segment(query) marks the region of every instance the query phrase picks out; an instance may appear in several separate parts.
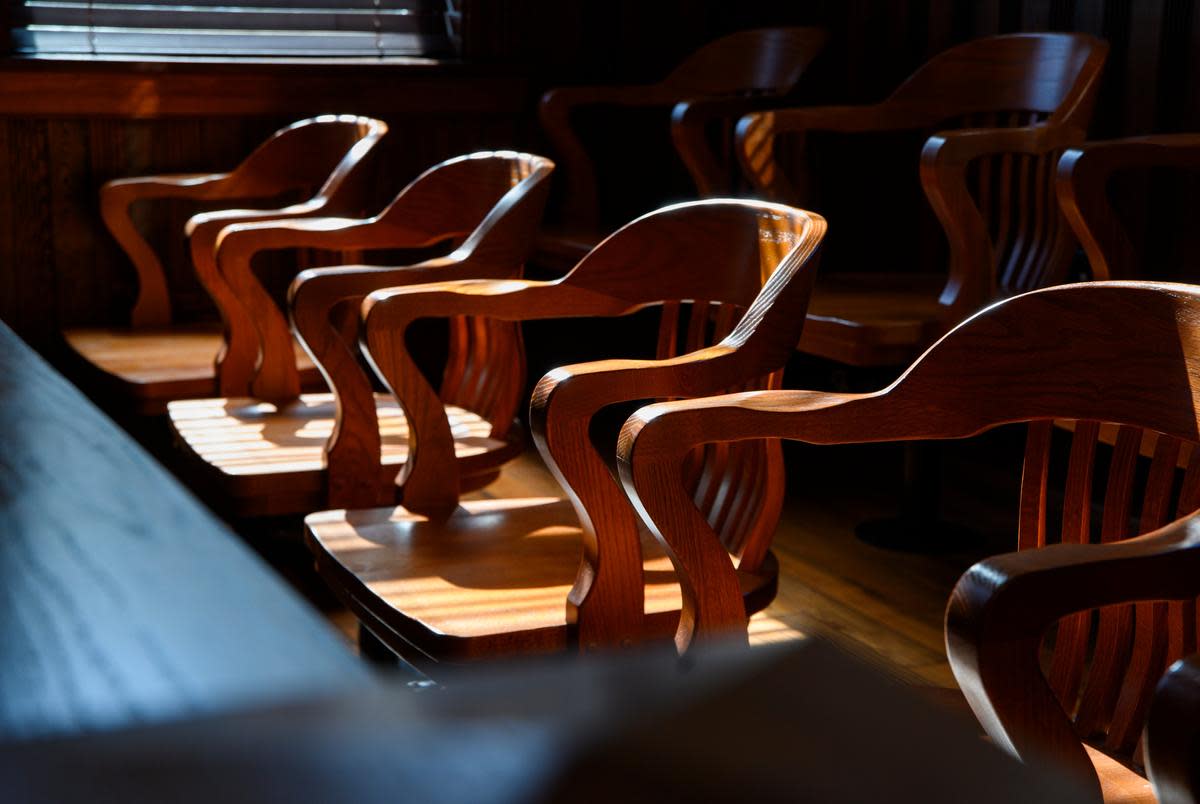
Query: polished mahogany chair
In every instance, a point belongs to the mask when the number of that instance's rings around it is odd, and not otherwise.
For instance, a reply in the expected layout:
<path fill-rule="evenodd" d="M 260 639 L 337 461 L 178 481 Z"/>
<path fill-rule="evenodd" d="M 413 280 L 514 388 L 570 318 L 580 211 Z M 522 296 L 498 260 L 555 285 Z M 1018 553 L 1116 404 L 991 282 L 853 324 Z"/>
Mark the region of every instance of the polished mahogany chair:
<path fill-rule="evenodd" d="M 1152 169 L 1200 170 L 1200 134 L 1168 134 L 1087 143 L 1082 147 L 1066 151 L 1059 162 L 1057 172 L 1057 194 L 1064 216 L 1086 253 L 1095 279 L 1128 279 L 1148 277 L 1140 267 L 1143 263 L 1121 218 L 1114 209 L 1110 199 L 1110 183 L 1115 175 L 1127 171 L 1144 171 Z"/>
<path fill-rule="evenodd" d="M 166 273 L 158 255 L 135 225 L 134 205 L 162 199 L 183 199 L 200 202 L 276 204 L 288 194 L 302 199 L 278 209 L 225 209 L 197 214 L 189 220 L 186 228 L 193 270 L 219 310 L 227 331 L 247 326 L 248 316 L 216 267 L 214 249 L 221 228 L 235 222 L 328 215 L 362 214 L 364 160 L 388 130 L 383 122 L 372 118 L 330 115 L 300 121 L 275 133 L 229 173 L 167 175 L 115 180 L 104 185 L 101 192 L 101 213 L 106 226 L 131 260 L 138 276 L 138 293 L 127 327 L 69 329 L 63 333 L 67 344 L 81 362 L 81 375 L 118 409 L 160 415 L 171 400 L 240 392 L 218 382 L 225 353 L 222 325 L 186 324 L 174 320 Z M 306 381 L 320 383 L 316 370 L 301 357 Z"/>
<path fill-rule="evenodd" d="M 776 387 L 801 328 L 826 222 L 817 215 L 766 202 L 721 200 L 676 204 L 639 218 L 607 238 L 564 277 L 556 281 L 452 282 L 377 291 L 364 302 L 365 339 L 370 360 L 409 418 L 410 458 L 402 472 L 404 507 L 327 511 L 306 517 L 307 536 L 320 574 L 378 639 L 413 662 L 469 660 L 517 654 L 607 648 L 656 637 L 668 640 L 679 618 L 679 591 L 667 557 L 644 538 L 646 532 L 610 472 L 611 438 L 598 414 L 613 405 L 651 398 L 690 396 L 731 388 Z M 531 426 L 536 445 L 568 497 L 462 499 L 452 420 L 405 347 L 405 330 L 418 319 L 470 315 L 508 322 L 574 317 L 613 318 L 648 309 L 660 311 L 655 360 L 609 360 L 554 369 L 537 384 L 531 402 Z M 778 566 L 767 548 L 783 501 L 780 444 L 767 442 L 731 449 L 700 450 L 685 467 L 689 491 L 723 536 L 722 553 L 739 582 L 738 605 L 743 612 L 764 608 L 774 596 Z"/>
<path fill-rule="evenodd" d="M 877 135 L 882 132 L 938 132 L 925 143 L 919 159 L 920 182 L 944 230 L 949 250 L 948 269 L 936 264 L 910 264 L 921 249 L 903 241 L 885 251 L 881 267 L 838 264 L 835 252 L 815 292 L 800 350 L 848 365 L 877 367 L 905 365 L 954 324 L 994 299 L 1064 281 L 1074 247 L 1055 200 L 1053 174 L 1060 153 L 1084 141 L 1108 47 L 1104 42 L 1083 34 L 1021 34 L 984 38 L 953 47 L 930 60 L 881 103 L 865 106 L 781 109 L 751 113 L 738 123 L 739 152 L 744 171 L 764 198 L 816 208 L 805 145 L 817 135 Z M 840 232 L 878 231 L 879 220 L 848 221 L 843 217 Z M 855 184 L 854 192 L 876 194 L 869 184 Z"/>
<path fill-rule="evenodd" d="M 1139 763 L 1138 741 L 1151 691 L 1170 662 L 1196 650 L 1197 541 L 1200 519 L 1171 522 L 1200 508 L 1200 291 L 1189 285 L 1111 282 L 1068 285 L 1023 294 L 983 310 L 948 333 L 890 386 L 876 393 L 760 392 L 657 404 L 639 410 L 623 428 L 618 455 L 621 481 L 673 558 L 687 601 L 676 643 L 682 648 L 710 635 L 745 632 L 739 585 L 718 540 L 678 479 L 688 453 L 699 445 L 779 437 L 820 444 L 965 438 L 1004 424 L 1029 424 L 1020 490 L 1017 552 L 982 562 L 962 576 L 947 609 L 946 636 L 951 667 L 972 708 L 994 741 L 1025 759 L 1052 758 L 1098 793 L 1097 771 L 1110 800 L 1140 800 L 1150 792 L 1146 781 L 1126 766 Z M 1104 430 L 1114 432 L 1112 449 L 1100 441 Z M 1096 746 L 1094 765 L 1081 740 Z M 1070 441 L 1069 449 L 1051 448 L 1054 439 Z M 1053 426 L 1065 420 L 1074 423 L 1070 433 Z"/>
<path fill-rule="evenodd" d="M 828 34 L 821 29 L 800 27 L 747 30 L 722 37 L 697 50 L 657 83 L 641 85 L 568 87 L 549 90 L 539 106 L 540 119 L 562 169 L 561 224 L 539 240 L 538 264 L 566 271 L 582 258 L 610 229 L 602 213 L 601 190 L 617 182 L 599 181 L 597 164 L 580 134 L 580 110 L 609 109 L 621 120 L 621 109 L 661 107 L 664 134 L 668 125 L 675 150 L 703 198 L 730 194 L 736 189 L 733 182 L 738 173 L 732 147 L 733 126 L 740 115 L 788 96 L 825 43 Z M 626 185 L 621 192 L 626 195 L 637 189 Z"/>
<path fill-rule="evenodd" d="M 446 279 L 519 277 L 540 222 L 553 163 L 539 156 L 513 152 L 480 152 L 445 161 L 416 178 L 382 213 L 367 219 L 325 218 L 228 226 L 218 240 L 218 264 L 253 321 L 253 330 L 231 333 L 224 369 L 243 376 L 253 395 L 176 401 L 167 406 L 170 424 L 184 453 L 181 471 L 212 503 L 234 517 L 304 513 L 332 506 L 382 505 L 396 500 L 395 476 L 409 455 L 406 416 L 388 396 L 374 393 L 364 369 L 355 358 L 357 301 L 376 288 Z M 509 430 L 524 383 L 519 331 L 512 325 L 496 325 L 459 318 L 450 327 L 449 359 L 442 382 L 443 399 L 454 427 L 465 486 L 485 485 L 522 447 L 519 431 Z M 401 267 L 345 266 L 306 270 L 291 290 L 289 304 L 297 334 L 330 386 L 331 392 L 303 393 L 288 320 L 251 268 L 252 256 L 261 251 L 287 249 L 357 250 L 428 247 L 467 236 L 450 254 Z"/>

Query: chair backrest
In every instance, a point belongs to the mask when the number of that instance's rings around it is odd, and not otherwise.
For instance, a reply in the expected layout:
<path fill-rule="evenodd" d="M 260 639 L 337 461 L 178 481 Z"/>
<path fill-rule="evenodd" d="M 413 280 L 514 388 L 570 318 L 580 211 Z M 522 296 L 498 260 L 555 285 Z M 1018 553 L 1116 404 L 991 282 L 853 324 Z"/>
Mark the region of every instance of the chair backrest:
<path fill-rule="evenodd" d="M 387 504 L 395 497 L 394 476 L 380 475 L 381 444 L 372 386 L 358 359 L 358 303 L 368 293 L 391 284 L 442 279 L 519 277 L 533 244 L 547 195 L 553 162 L 532 154 L 507 151 L 476 153 L 445 161 L 422 174 L 379 216 L 419 242 L 434 242 L 469 231 L 466 240 L 449 255 L 406 267 L 372 269 L 363 265 L 305 273 L 293 286 L 290 300 L 296 332 L 337 396 L 337 424 L 326 446 L 329 502 L 332 507 L 358 507 Z M 439 392 L 443 402 L 473 411 L 490 425 L 490 438 L 504 439 L 524 392 L 525 361 L 518 324 L 458 315 L 450 320 L 448 354 Z"/>
<path fill-rule="evenodd" d="M 819 443 L 835 443 L 967 437 L 1002 424 L 1030 422 L 1022 479 L 1018 549 L 1032 549 L 1049 544 L 1123 540 L 1153 530 L 1200 507 L 1200 305 L 1200 287 L 1162 283 L 1105 282 L 1060 286 L 1022 295 L 983 310 L 948 333 L 890 387 L 878 393 L 846 396 L 845 403 L 799 416 L 776 434 Z M 1106 608 L 1096 617 L 1077 615 L 1060 623 L 1051 651 L 1047 680 L 1080 737 L 1099 742 L 1111 753 L 1129 761 L 1135 754 L 1151 692 L 1169 663 L 1196 650 L 1196 604 L 1172 602 Z M 1073 433 L 1065 469 L 1052 469 L 1054 421 L 1070 423 Z M 1049 477 L 1061 478 L 1064 491 L 1060 513 L 1047 491 Z M 1150 458 L 1148 467 L 1139 467 L 1139 454 Z M 1101 488 L 1103 506 L 1093 504 Z M 1015 678 L 1014 689 L 1027 689 Z"/>
<path fill-rule="evenodd" d="M 1034 150 L 998 146 L 970 160 L 962 172 L 941 169 L 931 148 L 939 138 L 928 140 L 921 162 L 921 180 L 950 247 L 950 277 L 941 298 L 948 327 L 988 300 L 1063 281 L 1073 250 L 1070 233 L 1061 218 L 1054 192 L 1053 172 L 1063 149 L 1082 142 L 1095 104 L 1108 45 L 1085 34 L 1048 33 L 1004 35 L 969 41 L 933 57 L 876 107 L 865 107 L 847 131 L 907 131 L 925 136 L 965 129 L 1008 129 L 1042 125 L 1054 131 L 1054 143 Z M 777 125 L 766 112 L 742 124 L 743 167 L 754 182 L 778 199 L 813 204 L 813 198 L 783 198 L 790 190 L 787 148 L 777 148 L 778 136 L 789 132 L 784 110 Z M 942 248 L 926 217 L 902 211 L 888 223 L 887 232 L 921 241 L 914 250 L 927 264 Z M 861 262 L 891 261 L 892 239 L 882 238 L 887 250 L 859 241 L 844 246 Z M 897 204 L 896 189 L 867 204 L 873 212 Z M 863 207 L 861 202 L 835 194 L 834 204 Z M 819 118 L 804 125 L 820 131 Z M 796 170 L 807 174 L 805 161 Z M 854 182 L 853 193 L 862 194 Z"/>
<path fill-rule="evenodd" d="M 1107 282 L 1059 286 L 1027 293 L 983 309 L 946 334 L 889 387 L 874 393 L 838 394 L 795 390 L 660 404 L 641 410 L 625 425 L 620 453 L 622 477 L 667 543 L 687 544 L 693 556 L 675 559 L 677 569 L 703 571 L 703 586 L 685 602 L 684 646 L 700 623 L 709 634 L 746 621 L 728 564 L 696 561 L 703 530 L 672 499 L 674 452 L 698 443 L 779 437 L 820 444 L 966 438 L 1001 425 L 1028 422 L 1029 432 L 1021 485 L 1018 549 L 1033 549 L 1052 543 L 1116 542 L 1153 530 L 1200 507 L 1200 287 L 1167 283 Z M 1160 602 L 1113 606 L 1060 620 L 1051 646 L 1044 645 L 1035 601 L 1021 595 L 1032 587 L 1047 595 L 1051 576 L 1030 572 L 1008 587 L 1004 568 L 985 565 L 970 589 L 958 588 L 947 612 L 947 645 L 956 674 L 977 713 L 1023 754 L 1045 753 L 1077 771 L 1093 773 L 1078 740 L 1096 742 L 1124 761 L 1136 760 L 1141 727 L 1154 686 L 1170 662 L 1196 650 L 1197 638 L 1196 581 L 1178 576 L 1168 585 L 1143 574 L 1138 588 L 1161 591 Z M 1087 573 L 1065 573 L 1054 587 L 1055 605 L 1076 612 L 1098 597 Z M 1054 422 L 1069 424 L 1074 432 L 1062 473 L 1052 466 Z M 972 596 L 1004 595 L 1005 613 L 982 608 Z M 1198 530 L 1194 524 L 1180 535 L 1194 556 Z M 1060 506 L 1051 490 L 1060 478 L 1064 492 Z M 1114 442 L 1110 456 L 1102 457 L 1104 439 Z M 1150 458 L 1148 466 L 1138 466 L 1140 452 Z M 986 651 L 980 641 L 996 637 Z"/>
<path fill-rule="evenodd" d="M 1099 74 L 1094 57 L 1105 48 L 1101 41 L 1088 35 L 1064 33 L 1004 34 L 972 40 L 953 47 L 931 58 L 889 96 L 888 101 L 931 110 L 949 120 L 966 116 L 980 116 L 976 126 L 1027 125 L 1047 119 L 1064 122 L 1076 122 L 1084 128 L 1090 116 Z M 1004 115 L 1024 114 L 1020 122 L 1006 120 Z"/>
<path fill-rule="evenodd" d="M 827 34 L 823 29 L 804 27 L 751 29 L 724 36 L 697 49 L 658 83 L 636 86 L 600 87 L 598 96 L 582 87 L 582 98 L 572 94 L 575 88 L 549 92 L 540 110 L 543 125 L 562 167 L 563 189 L 560 204 L 563 222 L 576 230 L 591 231 L 614 221 L 619 222 L 681 195 L 676 176 L 684 166 L 695 168 L 675 145 L 676 154 L 684 161 L 669 158 L 657 142 L 667 146 L 672 105 L 685 101 L 785 94 L 792 89 L 826 42 Z M 722 121 L 724 132 L 704 138 L 705 169 L 727 175 L 736 173 L 736 159 L 731 155 L 734 118 Z M 571 119 L 574 106 L 614 105 L 629 107 L 654 107 L 650 112 L 621 118 L 624 126 L 579 124 Z M 583 142 L 579 133 L 602 132 L 605 140 Z M 619 181 L 617 176 L 639 174 L 639 182 Z M 654 128 L 652 115 L 658 115 L 661 108 L 661 128 Z M 720 148 L 713 148 L 714 142 L 724 140 Z M 606 181 L 598 174 L 612 174 Z"/>
<path fill-rule="evenodd" d="M 1083 141 L 1097 98 L 1107 45 L 1087 34 L 1011 34 L 972 41 L 947 50 L 931 60 L 894 92 L 888 101 L 919 105 L 935 103 L 944 110 L 943 126 L 962 128 L 1008 128 L 1046 124 L 1070 130 L 1073 145 Z M 1063 281 L 1075 246 L 1059 210 L 1054 185 L 1055 170 L 1065 146 L 1034 154 L 999 153 L 974 160 L 968 169 L 967 180 L 970 193 L 990 237 L 992 262 L 991 297 L 1002 297 Z"/>
<path fill-rule="evenodd" d="M 942 422 L 928 430 L 939 435 L 965 435 L 1003 422 L 1030 421 L 1021 486 L 1018 550 L 1032 549 L 1055 543 L 1113 542 L 1146 533 L 1200 509 L 1200 384 L 1200 291 L 1191 286 L 1103 283 L 1046 290 L 1012 299 L 970 319 L 928 352 L 888 395 L 904 406 L 923 398 L 926 411 L 912 425 L 920 431 L 923 419 L 941 415 Z M 1139 741 L 1154 686 L 1171 663 L 1197 650 L 1196 602 L 1116 605 L 1060 621 L 1047 664 L 1047 681 L 1078 734 L 1125 761 L 1140 761 Z M 1073 431 L 1064 467 L 1055 465 L 1054 420 L 1069 423 Z M 1047 491 L 1050 476 L 1060 478 L 1064 492 L 1060 512 Z"/>
<path fill-rule="evenodd" d="M 1200 134 L 1172 134 L 1084 144 L 1083 148 L 1068 150 L 1059 161 L 1056 182 L 1058 199 L 1064 215 L 1087 255 L 1095 280 L 1149 278 L 1141 269 L 1150 249 L 1146 249 L 1140 257 L 1127 228 L 1110 201 L 1110 182 L 1116 174 L 1129 171 L 1149 171 L 1156 168 L 1197 171 L 1200 167 Z M 1178 197 L 1167 200 L 1155 197 L 1147 187 L 1142 199 L 1156 203 L 1157 209 L 1148 211 L 1147 216 L 1151 218 L 1165 206 L 1183 200 Z"/>
<path fill-rule="evenodd" d="M 536 185 L 552 171 L 552 162 L 534 155 L 509 151 L 488 151 L 455 157 L 427 169 L 402 190 L 382 212 L 365 222 L 375 233 L 372 239 L 383 246 L 427 247 L 471 235 L 471 263 L 480 266 L 485 259 L 504 262 L 506 275 L 519 275 L 529 247 L 522 234 L 509 227 L 511 216 L 496 215 L 489 218 L 506 194 L 526 180 Z M 290 328 L 283 312 L 257 280 L 251 298 L 243 300 L 254 316 L 259 342 L 231 344 L 224 360 L 253 365 L 259 363 L 252 390 L 256 396 L 274 401 L 292 400 L 299 394 L 300 382 Z M 456 326 L 455 337 L 468 337 Z"/>
<path fill-rule="evenodd" d="M 325 115 L 302 120 L 280 129 L 260 145 L 220 182 L 185 183 L 178 190 L 166 184 L 142 190 L 140 179 L 119 180 L 106 184 L 101 194 L 101 213 L 106 226 L 132 262 L 139 279 L 138 295 L 131 314 L 133 326 L 161 326 L 171 321 L 172 307 L 162 259 L 133 224 L 128 205 L 142 198 L 184 197 L 199 200 L 272 201 L 287 193 L 324 201 L 323 205 L 347 214 L 359 194 L 360 186 L 355 169 L 388 131 L 385 123 L 376 119 L 347 115 Z M 225 298 L 216 298 L 218 306 L 227 302 Z"/>
<path fill-rule="evenodd" d="M 344 181 L 350 170 L 387 130 L 386 124 L 372 118 L 349 115 L 324 115 L 296 122 L 279 130 L 260 145 L 231 172 L 229 185 L 223 196 L 229 198 L 250 198 L 289 191 L 306 191 L 310 195 L 331 193 Z"/>
<path fill-rule="evenodd" d="M 655 357 L 664 360 L 718 344 L 735 345 L 752 371 L 748 382 L 724 391 L 781 388 L 783 368 L 799 337 L 799 317 L 807 303 L 806 283 L 797 282 L 788 298 L 779 295 L 805 264 L 825 231 L 824 220 L 796 208 L 762 202 L 716 200 L 675 205 L 636 219 L 602 242 L 563 279 L 561 284 L 609 297 L 626 313 L 651 304 L 662 305 Z M 688 463 L 686 480 L 697 506 L 742 568 L 753 572 L 764 559 L 781 509 L 784 490 L 782 452 L 777 439 L 728 445 L 711 445 L 695 450 Z M 596 479 L 566 478 L 589 512 L 605 507 L 598 501 L 589 501 Z M 681 395 L 695 393 L 681 387 Z"/>
<path fill-rule="evenodd" d="M 680 92 L 681 96 L 712 97 L 787 92 L 795 85 L 828 36 L 822 29 L 808 27 L 751 29 L 726 35 L 703 46 L 674 68 L 662 83 Z"/>

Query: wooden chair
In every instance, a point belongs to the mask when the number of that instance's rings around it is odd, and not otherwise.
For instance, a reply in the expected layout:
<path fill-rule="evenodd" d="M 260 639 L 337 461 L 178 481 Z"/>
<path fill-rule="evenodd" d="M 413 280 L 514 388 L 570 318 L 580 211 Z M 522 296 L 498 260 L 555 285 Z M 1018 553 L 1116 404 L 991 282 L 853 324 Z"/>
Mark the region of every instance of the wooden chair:
<path fill-rule="evenodd" d="M 800 332 L 825 220 L 793 208 L 753 201 L 710 201 L 673 205 L 635 220 L 605 240 L 566 276 L 556 281 L 458 282 L 377 291 L 363 305 L 368 356 L 408 416 L 410 457 L 402 472 L 404 507 L 322 512 L 306 518 L 308 541 L 323 577 L 378 639 L 410 659 L 462 661 L 504 655 L 610 647 L 671 634 L 679 617 L 679 592 L 667 557 L 645 540 L 643 527 L 610 473 L 592 417 L 609 405 L 652 397 L 702 394 L 732 387 L 775 387 Z M 556 369 L 545 376 L 532 393 L 531 424 L 535 443 L 568 496 L 460 501 L 461 470 L 456 471 L 454 435 L 440 400 L 405 350 L 404 331 L 415 319 L 467 315 L 503 321 L 622 316 L 653 306 L 662 308 L 655 360 L 611 360 Z M 781 454 L 776 442 L 698 453 L 688 467 L 689 488 L 725 538 L 725 546 L 738 562 L 739 606 L 751 611 L 764 607 L 774 596 L 777 566 L 767 547 L 782 503 Z"/>
<path fill-rule="evenodd" d="M 276 201 L 288 193 L 307 199 L 278 209 L 230 209 L 201 213 L 190 218 L 186 229 L 194 271 L 221 313 L 227 331 L 253 326 L 215 265 L 214 246 L 221 228 L 234 222 L 327 215 L 359 214 L 362 201 L 360 166 L 388 129 L 382 121 L 361 117 L 329 115 L 300 121 L 275 133 L 229 173 L 149 176 L 108 182 L 101 190 L 101 213 L 106 226 L 132 261 L 140 283 L 129 327 L 71 329 L 64 332 L 66 343 L 82 360 L 87 377 L 121 409 L 132 409 L 142 414 L 161 414 L 170 400 L 237 392 L 227 385 L 218 386 L 224 339 L 220 325 L 183 324 L 173 320 L 166 274 L 158 256 L 135 226 L 131 210 L 136 203 L 171 198 L 201 202 Z M 305 361 L 305 381 L 321 381 L 314 368 Z"/>
<path fill-rule="evenodd" d="M 782 109 L 752 113 L 738 123 L 739 154 L 745 172 L 765 198 L 811 204 L 807 169 L 802 166 L 794 183 L 775 154 L 777 141 L 783 134 L 804 137 L 813 132 L 853 133 L 942 130 L 927 141 L 920 156 L 920 177 L 925 193 L 944 229 L 949 247 L 949 272 L 934 272 L 933 267 L 890 264 L 880 272 L 864 273 L 860 267 L 826 270 L 815 292 L 800 350 L 854 366 L 905 366 L 948 328 L 992 300 L 1064 280 L 1072 249 L 1068 230 L 1060 224 L 1051 175 L 1062 151 L 1083 142 L 1098 90 L 1107 44 L 1083 34 L 1019 34 L 980 39 L 951 48 L 925 64 L 884 101 L 871 106 Z"/>
<path fill-rule="evenodd" d="M 1144 170 L 1154 168 L 1200 169 L 1200 134 L 1173 134 L 1130 138 L 1119 140 L 1087 143 L 1084 147 L 1067 150 L 1059 161 L 1057 176 L 1057 195 L 1064 215 L 1087 255 L 1095 279 L 1130 279 L 1145 276 L 1139 267 L 1141 263 L 1127 231 L 1109 201 L 1109 182 L 1116 173 L 1127 170 Z"/>
<path fill-rule="evenodd" d="M 821 29 L 800 27 L 747 30 L 722 37 L 695 51 L 660 82 L 644 85 L 573 87 L 552 89 L 543 96 L 539 109 L 541 124 L 555 151 L 565 178 L 560 228 L 539 240 L 539 263 L 565 271 L 579 261 L 609 230 L 601 216 L 596 167 L 571 118 L 582 108 L 601 106 L 622 108 L 671 107 L 670 132 L 674 147 L 702 197 L 729 195 L 734 189 L 730 179 L 737 174 L 732 145 L 733 124 L 742 114 L 786 97 L 824 46 L 828 34 Z M 726 143 L 723 149 L 714 149 L 713 140 Z"/>
<path fill-rule="evenodd" d="M 382 505 L 396 500 L 395 475 L 409 455 L 405 415 L 386 395 L 374 395 L 369 378 L 355 358 L 356 305 L 371 289 L 445 279 L 518 277 L 533 243 L 554 164 L 544 158 L 515 152 L 481 152 L 445 161 L 416 178 L 380 215 L 365 219 L 330 218 L 239 224 L 223 230 L 217 249 L 219 265 L 257 327 L 251 338 L 230 338 L 225 369 L 243 376 L 255 395 L 178 401 L 167 406 L 170 423 L 189 460 L 191 479 L 232 516 L 296 514 L 331 506 Z M 470 487 L 485 485 L 523 447 L 518 433 L 508 432 L 525 382 L 518 329 L 458 318 L 451 327 L 449 360 L 441 388 L 454 424 L 464 483 Z M 287 320 L 250 268 L 252 255 L 263 250 L 294 248 L 341 250 L 424 247 L 471 235 L 449 255 L 402 267 L 345 266 L 304 271 L 293 285 L 289 301 L 297 334 L 333 392 L 302 394 Z"/>
<path fill-rule="evenodd" d="M 641 409 L 624 425 L 618 456 L 621 481 L 673 558 L 685 595 L 685 616 L 676 639 L 681 649 L 714 634 L 746 630 L 738 582 L 713 534 L 678 479 L 687 454 L 699 444 L 780 437 L 821 444 L 964 438 L 1003 424 L 1028 422 L 1028 439 L 1021 484 L 1017 553 L 982 562 L 962 577 L 947 610 L 946 633 L 951 666 L 976 715 L 996 742 L 1025 759 L 1044 756 L 1063 764 L 1098 793 L 1097 772 L 1080 742 L 1084 738 L 1125 763 L 1133 761 L 1150 692 L 1170 661 L 1196 650 L 1195 597 L 1200 591 L 1196 562 L 1200 519 L 1162 527 L 1200 507 L 1200 368 L 1200 289 L 1185 285 L 1113 282 L 1070 285 L 1027 293 L 981 311 L 945 336 L 887 389 L 863 394 L 770 391 L 658 404 Z M 1127 767 L 1097 755 L 1110 800 L 1137 800 L 1149 787 Z M 1062 475 L 1051 444 L 1056 419 L 1074 422 L 1070 448 Z M 1065 477 L 1059 529 L 1050 520 L 1059 510 L 1047 481 L 1052 472 Z M 1114 449 L 1097 445 L 1102 429 L 1116 429 Z M 1063 617 L 1051 646 L 1042 647 L 1046 631 Z M 1104 488 L 1103 509 L 1093 507 L 1094 492 Z M 1139 452 L 1150 455 L 1148 467 L 1139 468 Z M 1098 617 L 1074 614 L 1100 608 Z"/>

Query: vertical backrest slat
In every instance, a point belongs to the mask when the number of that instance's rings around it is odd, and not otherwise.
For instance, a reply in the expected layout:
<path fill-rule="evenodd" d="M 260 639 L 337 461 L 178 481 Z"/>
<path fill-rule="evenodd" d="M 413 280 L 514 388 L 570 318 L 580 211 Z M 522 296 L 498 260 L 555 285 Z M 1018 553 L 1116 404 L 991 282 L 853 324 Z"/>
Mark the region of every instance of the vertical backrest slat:
<path fill-rule="evenodd" d="M 689 353 L 697 350 L 709 344 L 708 327 L 710 313 L 708 301 L 697 300 L 691 304 L 689 312 L 688 323 L 685 338 L 684 352 Z"/>
<path fill-rule="evenodd" d="M 1126 755 L 1132 754 L 1137 746 L 1150 696 L 1165 666 L 1166 648 L 1167 607 L 1162 602 L 1137 603 L 1134 608 L 1134 639 L 1133 652 L 1124 678 L 1106 743 L 1107 749 Z M 1157 440 L 1146 486 L 1139 530 L 1143 533 L 1156 529 L 1167 523 L 1171 509 L 1170 504 L 1181 444 L 1178 439 L 1162 436 Z"/>
<path fill-rule="evenodd" d="M 1096 421 L 1081 421 L 1076 424 L 1070 456 L 1065 491 L 1061 543 L 1084 544 L 1089 542 L 1094 463 L 1099 426 Z M 1063 619 L 1058 626 L 1051 669 L 1049 677 L 1052 688 L 1068 712 L 1074 712 L 1085 659 L 1089 633 L 1090 613 L 1079 613 Z"/>
<path fill-rule="evenodd" d="M 1007 284 L 1014 290 L 1022 291 L 1036 287 L 1036 279 L 1037 267 L 1047 249 L 1044 239 L 1045 231 L 1044 221 L 1049 211 L 1045 202 L 1046 189 L 1049 184 L 1048 169 L 1048 160 L 1041 157 L 1029 157 L 1031 179 L 1028 194 L 1022 198 L 1022 206 L 1030 210 L 1029 226 L 1027 248 L 1016 268 L 1016 274 L 1008 279 Z"/>
<path fill-rule="evenodd" d="M 1197 601 L 1184 601 L 1168 603 L 1168 641 L 1166 661 L 1168 665 L 1195 652 L 1197 648 Z M 1181 518 L 1200 508 L 1200 451 L 1194 444 L 1184 444 L 1188 455 L 1180 457 L 1180 463 L 1186 466 L 1182 481 L 1175 513 L 1176 518 Z"/>
<path fill-rule="evenodd" d="M 677 355 L 677 346 L 680 311 L 680 303 L 676 301 L 670 301 L 662 304 L 659 328 L 659 335 L 656 355 L 657 359 L 668 359 Z"/>
<path fill-rule="evenodd" d="M 740 554 L 745 538 L 745 513 L 750 501 L 760 493 L 762 476 L 760 455 L 751 454 L 751 450 L 740 450 L 730 456 L 729 470 L 735 486 L 714 524 L 714 528 L 729 551 L 735 554 Z"/>
<path fill-rule="evenodd" d="M 1076 719 L 1076 724 L 1080 734 L 1086 737 L 1103 730 L 1109 722 L 1117 699 L 1121 671 L 1126 665 L 1131 647 L 1133 608 L 1128 605 L 1104 607 L 1099 613 L 1095 646 L 1085 694 L 1081 700 Z M 1134 482 L 1142 436 L 1141 428 L 1123 426 L 1118 429 L 1108 471 L 1101 530 L 1101 542 L 1113 542 L 1127 537 L 1131 532 L 1131 508 Z"/>
<path fill-rule="evenodd" d="M 1053 423 L 1049 421 L 1037 421 L 1029 424 L 1021 484 L 1018 535 L 1018 550 L 1032 549 L 1046 545 L 1046 495 Z"/>

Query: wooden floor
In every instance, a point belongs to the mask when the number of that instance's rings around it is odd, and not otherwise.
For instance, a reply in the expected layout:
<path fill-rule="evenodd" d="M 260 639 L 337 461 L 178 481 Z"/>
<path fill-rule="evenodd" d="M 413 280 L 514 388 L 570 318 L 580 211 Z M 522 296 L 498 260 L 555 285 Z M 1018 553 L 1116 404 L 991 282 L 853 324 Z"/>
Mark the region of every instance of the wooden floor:
<path fill-rule="evenodd" d="M 773 548 L 780 563 L 779 596 L 767 610 L 756 615 L 750 623 L 752 644 L 767 644 L 818 634 L 905 679 L 941 687 L 955 686 L 944 654 L 942 618 L 948 595 L 962 571 L 985 552 L 976 547 L 951 554 L 925 555 L 871 547 L 855 537 L 854 525 L 868 519 L 894 513 L 898 493 L 900 454 L 897 448 L 799 448 L 811 451 L 814 465 L 826 464 L 829 454 L 838 458 L 824 471 L 811 473 L 818 477 L 805 477 L 810 452 L 791 453 L 788 503 Z M 552 477 L 531 452 L 506 467 L 498 481 L 471 496 L 479 498 L 561 494 Z M 352 643 L 357 623 L 348 612 L 334 612 L 329 615 Z"/>

